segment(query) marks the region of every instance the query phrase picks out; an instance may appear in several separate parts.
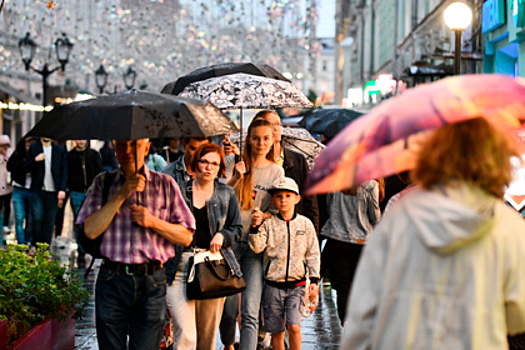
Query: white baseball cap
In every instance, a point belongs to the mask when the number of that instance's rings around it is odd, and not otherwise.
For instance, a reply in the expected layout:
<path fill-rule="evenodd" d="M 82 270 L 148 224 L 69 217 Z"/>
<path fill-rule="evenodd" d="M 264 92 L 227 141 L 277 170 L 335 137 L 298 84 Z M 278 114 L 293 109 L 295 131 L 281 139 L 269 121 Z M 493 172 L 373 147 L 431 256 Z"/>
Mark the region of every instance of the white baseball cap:
<path fill-rule="evenodd" d="M 288 177 L 283 177 L 273 183 L 268 191 L 272 196 L 274 192 L 279 191 L 289 191 L 299 195 L 299 189 L 297 183 L 292 179 Z"/>
<path fill-rule="evenodd" d="M 0 135 L 0 145 L 10 145 L 10 139 L 8 135 Z"/>

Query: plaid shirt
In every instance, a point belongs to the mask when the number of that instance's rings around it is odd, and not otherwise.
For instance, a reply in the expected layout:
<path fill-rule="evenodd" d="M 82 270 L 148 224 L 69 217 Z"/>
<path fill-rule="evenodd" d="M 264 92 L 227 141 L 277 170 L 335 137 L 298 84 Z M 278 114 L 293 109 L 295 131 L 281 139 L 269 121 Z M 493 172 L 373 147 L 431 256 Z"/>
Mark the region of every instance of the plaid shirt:
<path fill-rule="evenodd" d="M 105 232 L 101 247 L 101 254 L 113 261 L 128 264 L 138 264 L 150 261 L 158 261 L 163 263 L 175 255 L 174 245 L 153 230 L 142 227 L 133 227 L 131 218 L 130 205 L 136 204 L 136 197 L 137 193 L 133 193 L 121 206 Z M 144 171 L 146 182 L 144 191 L 139 193 L 140 205 L 146 207 L 154 216 L 171 223 L 180 224 L 195 232 L 196 225 L 194 217 L 186 204 L 174 179 L 169 176 L 152 171 L 145 166 Z M 86 199 L 79 213 L 76 224 L 83 224 L 89 216 L 101 209 L 102 201 L 102 186 L 106 172 L 96 177 L 87 192 Z M 108 200 L 119 191 L 125 182 L 125 177 L 118 168 L 113 171 L 114 177 L 108 196 Z"/>

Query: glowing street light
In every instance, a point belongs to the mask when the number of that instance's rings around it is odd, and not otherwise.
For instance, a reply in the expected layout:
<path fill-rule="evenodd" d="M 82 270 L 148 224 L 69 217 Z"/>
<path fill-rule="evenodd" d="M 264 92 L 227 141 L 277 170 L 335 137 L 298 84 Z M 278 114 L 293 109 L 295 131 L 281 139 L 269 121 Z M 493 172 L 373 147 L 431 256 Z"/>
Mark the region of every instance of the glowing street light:
<path fill-rule="evenodd" d="M 448 27 L 455 32 L 455 76 L 460 74 L 461 46 L 461 35 L 464 30 L 471 24 L 472 20 L 472 11 L 469 6 L 464 3 L 460 2 L 456 2 L 448 6 L 444 13 L 445 22 Z"/>

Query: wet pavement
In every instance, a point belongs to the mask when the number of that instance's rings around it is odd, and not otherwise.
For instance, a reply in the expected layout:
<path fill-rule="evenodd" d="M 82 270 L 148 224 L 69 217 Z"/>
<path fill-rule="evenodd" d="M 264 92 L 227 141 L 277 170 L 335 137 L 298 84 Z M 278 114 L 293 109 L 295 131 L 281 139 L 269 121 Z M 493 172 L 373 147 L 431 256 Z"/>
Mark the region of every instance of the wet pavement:
<path fill-rule="evenodd" d="M 335 291 L 325 287 L 321 289 L 319 304 L 313 315 L 308 318 L 303 318 L 302 325 L 302 349 L 307 350 L 328 350 L 337 349 L 343 331 L 338 319 L 335 300 Z M 96 260 L 95 267 L 84 281 L 84 286 L 91 294 L 89 303 L 83 320 L 77 320 L 76 329 L 75 349 L 80 350 L 99 350 L 96 340 L 95 321 L 94 288 L 95 281 L 100 265 L 100 261 Z M 222 344 L 218 338 L 216 348 L 218 350 L 223 348 Z M 83 279 L 84 269 L 79 269 L 78 272 Z M 90 261 L 86 261 L 87 266 Z"/>
<path fill-rule="evenodd" d="M 328 350 L 337 349 L 343 331 L 338 318 L 336 308 L 336 300 L 335 291 L 325 287 L 321 289 L 319 304 L 314 313 L 308 318 L 303 318 L 302 325 L 302 349 L 307 350 Z M 75 350 L 99 350 L 96 340 L 94 293 L 95 281 L 101 261 L 97 260 L 93 269 L 84 281 L 84 286 L 91 294 L 89 303 L 83 320 L 77 320 L 76 325 L 76 329 Z M 217 338 L 216 349 L 218 350 L 223 349 L 222 343 Z M 84 269 L 79 269 L 78 272 L 83 279 Z M 85 261 L 87 266 L 89 261 Z"/>

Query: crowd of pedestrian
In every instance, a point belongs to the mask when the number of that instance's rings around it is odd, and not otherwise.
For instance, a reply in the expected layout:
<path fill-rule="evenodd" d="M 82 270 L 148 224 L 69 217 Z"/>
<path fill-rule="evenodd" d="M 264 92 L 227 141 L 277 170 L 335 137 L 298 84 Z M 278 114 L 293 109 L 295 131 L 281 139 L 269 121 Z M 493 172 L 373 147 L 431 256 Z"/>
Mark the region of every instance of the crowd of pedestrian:
<path fill-rule="evenodd" d="M 345 331 L 341 349 L 439 348 L 444 349 L 503 349 L 507 344 L 506 335 L 525 332 L 525 266 L 521 258 L 525 240 L 520 235 L 525 223 L 500 201 L 511 178 L 510 156 L 518 155 L 501 132 L 481 118 L 438 129 L 421 144 L 414 171 L 398 175 L 407 188 L 385 197 L 391 180 L 373 179 L 347 190 L 322 196 L 306 196 L 303 189 L 310 169 L 304 155 L 283 146 L 281 119 L 275 111 L 263 110 L 256 115 L 248 127 L 242 148 L 227 139 L 219 146 L 209 138 L 172 139 L 158 154 L 149 139 L 106 141 L 100 152 L 90 148 L 87 140 L 75 140 L 70 152 L 48 139 L 24 138 L 10 155 L 10 138 L 0 135 L 0 222 L 4 234 L 9 232 L 9 210 L 12 197 L 18 244 L 51 243 L 58 212 L 69 198 L 76 225 L 75 232 L 77 243 L 81 229 L 90 240 L 102 237 L 100 251 L 104 258 L 96 283 L 96 325 L 99 348 L 103 349 L 159 349 L 168 314 L 173 328 L 172 348 L 213 350 L 218 335 L 225 349 L 258 349 L 268 332 L 273 350 L 301 348 L 301 321 L 310 300 L 317 296 L 323 277 L 337 293 L 337 313 Z M 232 252 L 246 283 L 246 290 L 233 295 L 201 300 L 188 298 L 187 283 L 193 258 L 198 251 L 227 252 Z M 79 267 L 84 264 L 85 251 L 79 243 Z M 60 242 L 60 230 L 56 227 L 54 240 Z M 237 325 L 241 336 L 236 343 Z"/>

